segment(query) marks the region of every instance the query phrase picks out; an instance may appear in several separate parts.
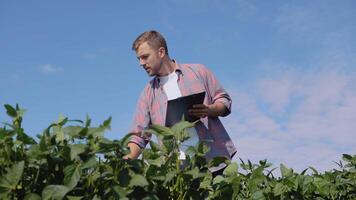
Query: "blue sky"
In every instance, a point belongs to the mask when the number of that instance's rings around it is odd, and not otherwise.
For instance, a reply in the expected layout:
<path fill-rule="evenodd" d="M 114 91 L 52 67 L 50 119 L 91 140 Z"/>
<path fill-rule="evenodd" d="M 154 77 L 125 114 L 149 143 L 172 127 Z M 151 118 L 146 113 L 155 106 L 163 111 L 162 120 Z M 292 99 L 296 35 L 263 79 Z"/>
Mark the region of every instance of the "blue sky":
<path fill-rule="evenodd" d="M 343 153 L 356 154 L 355 134 L 356 126 L 356 22 L 356 1 L 254 1 L 240 0 L 230 1 L 200 0 L 192 1 L 182 0 L 122 1 L 0 1 L 0 104 L 18 104 L 27 109 L 23 125 L 28 134 L 34 136 L 39 133 L 62 114 L 73 119 L 84 119 L 87 113 L 97 125 L 112 115 L 112 130 L 106 134 L 111 138 L 120 138 L 128 132 L 138 96 L 146 82 L 150 79 L 140 67 L 134 54 L 131 50 L 131 43 L 141 32 L 152 29 L 158 30 L 166 37 L 171 57 L 182 63 L 203 63 L 211 69 L 233 98 L 233 113 L 222 120 L 238 148 L 238 157 L 255 161 L 266 158 L 276 165 L 283 163 L 298 170 L 313 166 L 320 170 L 335 168 L 333 161 L 338 161 Z M 0 114 L 0 122 L 9 121 L 4 109 Z"/>

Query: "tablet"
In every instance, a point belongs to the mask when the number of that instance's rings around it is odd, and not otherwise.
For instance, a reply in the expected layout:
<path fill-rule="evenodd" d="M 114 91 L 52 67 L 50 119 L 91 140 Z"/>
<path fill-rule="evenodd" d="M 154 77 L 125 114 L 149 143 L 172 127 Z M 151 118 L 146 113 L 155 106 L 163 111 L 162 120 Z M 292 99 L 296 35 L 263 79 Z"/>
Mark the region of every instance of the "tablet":
<path fill-rule="evenodd" d="M 181 97 L 176 99 L 170 100 L 169 100 L 167 104 L 166 121 L 166 125 L 167 127 L 171 127 L 176 123 L 181 121 L 183 116 L 186 121 L 193 122 L 199 119 L 199 117 L 194 117 L 196 116 L 189 115 L 188 110 L 192 108 L 193 105 L 198 104 L 203 104 L 205 96 L 205 91 L 199 93 Z"/>

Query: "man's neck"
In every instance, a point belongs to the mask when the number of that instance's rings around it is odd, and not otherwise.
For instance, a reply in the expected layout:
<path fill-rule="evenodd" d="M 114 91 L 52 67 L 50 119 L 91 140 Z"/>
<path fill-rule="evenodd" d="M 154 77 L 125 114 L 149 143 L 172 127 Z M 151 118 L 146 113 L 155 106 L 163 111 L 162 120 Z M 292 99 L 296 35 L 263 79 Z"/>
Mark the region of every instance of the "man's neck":
<path fill-rule="evenodd" d="M 168 58 L 164 60 L 162 64 L 162 69 L 164 69 L 163 73 L 157 77 L 163 76 L 166 76 L 172 73 L 175 69 L 175 62 L 174 62 L 169 58 Z"/>

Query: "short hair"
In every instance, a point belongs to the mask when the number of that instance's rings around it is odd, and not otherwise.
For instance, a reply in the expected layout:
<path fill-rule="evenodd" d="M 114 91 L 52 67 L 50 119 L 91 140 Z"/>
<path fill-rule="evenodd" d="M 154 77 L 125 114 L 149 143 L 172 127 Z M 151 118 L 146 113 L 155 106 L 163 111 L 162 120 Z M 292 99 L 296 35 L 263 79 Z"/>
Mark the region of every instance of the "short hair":
<path fill-rule="evenodd" d="M 151 30 L 149 31 L 144 32 L 140 35 L 139 35 L 133 43 L 132 46 L 132 50 L 137 51 L 139 47 L 142 43 L 146 42 L 152 47 L 158 49 L 162 46 L 165 50 L 167 55 L 168 55 L 168 51 L 167 44 L 165 39 L 159 32 L 154 30 Z"/>

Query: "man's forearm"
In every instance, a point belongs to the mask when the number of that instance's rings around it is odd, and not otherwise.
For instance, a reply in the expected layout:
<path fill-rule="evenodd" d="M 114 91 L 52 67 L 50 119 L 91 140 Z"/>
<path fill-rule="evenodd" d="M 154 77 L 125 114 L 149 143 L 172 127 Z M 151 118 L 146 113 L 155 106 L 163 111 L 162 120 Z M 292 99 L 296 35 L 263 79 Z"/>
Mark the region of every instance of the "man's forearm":
<path fill-rule="evenodd" d="M 227 111 L 227 109 L 223 103 L 219 102 L 215 102 L 214 104 L 209 105 L 208 114 L 209 117 L 216 117 L 223 116 Z"/>
<path fill-rule="evenodd" d="M 141 152 L 141 148 L 136 144 L 131 142 L 132 143 L 128 143 L 128 147 L 130 148 L 130 153 L 128 155 L 124 156 L 124 159 L 137 159 Z"/>

